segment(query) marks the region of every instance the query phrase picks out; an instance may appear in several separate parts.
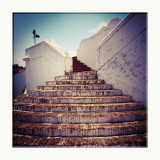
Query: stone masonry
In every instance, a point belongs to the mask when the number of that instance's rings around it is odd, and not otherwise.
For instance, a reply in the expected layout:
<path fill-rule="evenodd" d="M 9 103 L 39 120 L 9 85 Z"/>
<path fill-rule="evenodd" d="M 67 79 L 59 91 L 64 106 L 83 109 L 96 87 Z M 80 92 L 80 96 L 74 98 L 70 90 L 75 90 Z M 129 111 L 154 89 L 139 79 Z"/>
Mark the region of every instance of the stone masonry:
<path fill-rule="evenodd" d="M 46 85 L 37 86 L 37 89 L 28 91 L 28 94 L 20 95 L 14 100 L 13 107 L 13 146 L 16 147 L 28 146 L 47 147 L 126 147 L 130 146 L 137 147 L 147 147 L 147 125 L 146 118 L 147 112 L 145 106 L 139 102 L 133 102 L 131 96 L 123 95 L 122 91 L 113 89 L 111 84 L 105 84 L 104 80 L 98 79 L 96 71 L 90 69 L 90 68 L 78 61 L 76 57 L 73 57 L 73 72 L 63 76 L 55 77 L 55 81 L 50 81 L 46 82 Z"/>

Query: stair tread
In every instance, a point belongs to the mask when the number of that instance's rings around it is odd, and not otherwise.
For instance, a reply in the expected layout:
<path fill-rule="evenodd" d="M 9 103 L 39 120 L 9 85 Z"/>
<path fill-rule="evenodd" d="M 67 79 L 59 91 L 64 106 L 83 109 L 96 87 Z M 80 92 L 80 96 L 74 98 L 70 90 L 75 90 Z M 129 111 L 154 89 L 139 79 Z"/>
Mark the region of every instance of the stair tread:
<path fill-rule="evenodd" d="M 15 100 L 13 104 L 14 109 L 17 110 L 31 111 L 38 112 L 68 112 L 81 113 L 96 112 L 94 113 L 101 112 L 118 112 L 136 110 L 140 110 L 145 108 L 144 104 L 143 103 L 135 102 L 131 102 L 125 103 L 127 102 L 119 103 L 108 103 L 90 104 L 75 104 L 77 103 L 71 104 L 65 104 L 55 103 L 51 104 L 45 103 L 30 103 L 20 102 L 16 100 Z"/>
<path fill-rule="evenodd" d="M 26 94 L 22 94 L 24 95 L 20 95 L 16 97 L 23 98 L 33 98 L 42 99 L 40 98 L 47 99 L 85 99 L 90 98 L 88 99 L 93 98 L 103 99 L 106 98 L 121 98 L 132 97 L 130 96 L 123 96 L 125 95 L 117 96 L 103 96 L 97 97 L 99 96 L 95 97 L 97 96 L 89 97 L 42 97 L 30 96 Z"/>
<path fill-rule="evenodd" d="M 54 91 L 63 90 L 112 90 L 112 85 L 108 84 L 108 85 L 104 84 L 100 84 L 86 85 L 88 84 L 84 85 L 78 85 L 80 84 L 75 85 L 77 84 L 72 85 L 68 84 L 68 85 L 66 84 L 62 85 L 64 84 L 56 85 L 51 85 L 47 84 L 49 85 L 37 86 L 38 91 L 39 90 L 56 90 Z"/>
<path fill-rule="evenodd" d="M 105 86 L 110 85 L 112 84 L 75 84 L 74 86 Z M 46 87 L 51 86 L 72 86 L 74 85 L 72 84 L 55 84 L 53 85 L 38 85 L 38 87 L 41 86 L 45 87 L 48 86 Z"/>
<path fill-rule="evenodd" d="M 146 126 L 147 121 L 139 121 L 129 122 L 113 123 L 102 123 L 86 124 L 59 124 L 55 123 L 57 124 L 51 123 L 32 123 L 28 122 L 14 121 L 13 124 L 14 127 L 30 129 L 37 128 L 41 128 L 50 129 L 48 128 L 53 129 L 51 128 L 58 129 L 81 129 L 85 130 L 94 129 L 113 128 L 124 128 L 131 127 Z"/>
<path fill-rule="evenodd" d="M 84 79 L 80 80 L 74 80 L 76 79 L 72 80 L 55 80 L 58 81 L 105 81 L 101 79 L 90 79 L 82 80 Z"/>
<path fill-rule="evenodd" d="M 42 137 L 38 136 L 22 135 L 14 134 L 13 137 L 13 146 L 54 146 L 78 146 L 76 147 L 85 146 L 98 146 L 125 146 L 123 145 L 132 146 L 138 146 L 136 145 L 146 146 L 146 142 L 147 136 L 146 134 L 136 134 L 119 136 L 101 137 Z M 134 142 L 133 140 L 134 138 Z"/>
<path fill-rule="evenodd" d="M 79 80 L 74 80 L 76 79 L 72 80 L 74 79 L 67 80 L 69 79 L 65 80 L 61 79 L 63 80 L 49 81 L 46 82 L 47 85 L 51 83 L 58 84 L 62 84 L 60 83 L 65 84 L 74 84 L 72 85 L 77 84 L 75 85 L 80 84 L 96 84 L 94 83 L 98 84 L 101 83 L 99 84 L 104 84 L 105 83 L 104 80 L 100 79 L 93 79 Z"/>
<path fill-rule="evenodd" d="M 74 72 L 71 72 L 66 75 L 91 75 L 89 74 L 93 75 L 91 74 L 96 74 L 98 73 L 94 70 L 90 70 L 90 71 L 76 72 L 78 73 Z"/>
<path fill-rule="evenodd" d="M 66 89 L 60 90 L 56 91 L 58 90 L 40 90 L 36 89 L 34 90 L 30 90 L 28 91 L 28 95 L 32 96 L 36 96 L 51 97 L 61 97 L 59 96 L 66 97 L 82 97 L 80 96 L 90 97 L 97 96 L 95 97 L 108 96 L 115 96 L 122 95 L 122 91 L 120 90 L 97 90 L 99 89 L 95 90 L 75 90 L 69 89 L 71 90 Z"/>
<path fill-rule="evenodd" d="M 104 90 L 100 89 L 94 90 L 95 89 L 90 90 L 92 89 L 84 90 L 67 90 L 69 89 L 65 90 L 47 90 L 33 89 L 35 90 L 30 90 L 27 92 L 111 92 L 120 91 L 122 90 L 114 89 L 102 89 Z"/>
<path fill-rule="evenodd" d="M 40 112 L 24 111 L 14 110 L 13 112 L 16 114 L 30 115 L 37 116 L 59 116 L 57 117 L 64 116 L 119 116 L 126 115 L 141 114 L 146 114 L 146 110 L 145 109 L 143 110 L 130 111 L 116 112 L 111 112 L 97 113 L 99 112 L 95 113 L 74 113 L 66 112 L 68 113 L 60 112 Z"/>
<path fill-rule="evenodd" d="M 80 97 L 82 96 L 77 97 L 69 96 L 63 96 L 63 97 L 58 95 L 54 97 L 52 95 L 51 97 L 45 96 L 33 96 L 25 95 L 26 94 L 17 96 L 18 101 L 21 101 L 33 103 L 64 103 L 62 104 L 67 103 L 65 104 L 78 103 L 80 104 L 85 103 L 115 103 L 128 102 L 132 102 L 132 97 L 130 96 L 107 96 L 95 96 L 97 95 L 91 96 L 86 96 Z"/>
<path fill-rule="evenodd" d="M 143 103 L 139 102 L 125 102 L 123 103 L 112 103 L 106 104 L 108 103 L 104 104 L 106 103 L 99 104 L 101 103 L 97 104 L 58 104 L 60 103 L 56 104 L 38 104 L 38 106 L 45 106 L 43 107 L 47 106 L 45 107 L 51 106 L 55 107 L 59 106 L 68 107 L 76 107 L 83 106 L 81 107 L 85 106 L 83 107 L 88 106 L 89 108 L 89 106 L 93 107 L 100 106 L 109 106 L 107 107 L 114 106 L 129 105 L 143 105 Z M 20 102 L 16 100 L 14 102 L 15 105 L 22 105 L 33 106 L 37 106 L 37 103 L 30 103 Z"/>

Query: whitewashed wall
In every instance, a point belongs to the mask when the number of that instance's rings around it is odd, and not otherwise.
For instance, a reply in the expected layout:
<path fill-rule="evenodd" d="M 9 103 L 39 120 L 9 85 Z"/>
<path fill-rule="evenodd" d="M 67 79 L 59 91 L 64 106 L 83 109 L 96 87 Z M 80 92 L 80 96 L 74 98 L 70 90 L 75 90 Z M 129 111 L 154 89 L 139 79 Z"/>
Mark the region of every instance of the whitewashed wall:
<path fill-rule="evenodd" d="M 30 47 L 25 50 L 25 56 L 26 56 L 24 60 L 26 61 L 26 82 L 27 90 L 35 89 L 37 86 L 38 85 L 44 85 L 46 81 L 53 81 L 55 76 L 60 76 L 65 74 L 65 59 L 68 55 L 66 51 L 62 49 L 62 48 L 52 41 L 48 40 L 45 40 L 41 42 L 34 45 Z"/>
<path fill-rule="evenodd" d="M 131 95 L 135 101 L 143 102 L 147 107 L 147 81 L 148 83 L 147 76 L 147 65 L 146 32 L 146 14 L 131 14 L 123 20 L 102 42 L 98 47 L 97 58 L 97 67 L 98 77 L 104 79 L 108 83 L 113 84 L 113 88 L 122 89 L 124 95 Z"/>
<path fill-rule="evenodd" d="M 65 57 L 65 72 L 66 74 L 73 71 L 73 67 L 72 66 L 73 64 L 72 57 Z"/>
<path fill-rule="evenodd" d="M 118 17 L 117 17 L 118 18 L 114 18 L 108 23 L 107 27 L 103 27 L 100 31 L 93 36 L 89 38 L 82 40 L 81 44 L 80 45 L 78 50 L 77 51 L 77 57 L 79 60 L 93 69 L 96 69 L 96 55 L 98 46 L 103 39 L 122 21 L 122 19 Z"/>

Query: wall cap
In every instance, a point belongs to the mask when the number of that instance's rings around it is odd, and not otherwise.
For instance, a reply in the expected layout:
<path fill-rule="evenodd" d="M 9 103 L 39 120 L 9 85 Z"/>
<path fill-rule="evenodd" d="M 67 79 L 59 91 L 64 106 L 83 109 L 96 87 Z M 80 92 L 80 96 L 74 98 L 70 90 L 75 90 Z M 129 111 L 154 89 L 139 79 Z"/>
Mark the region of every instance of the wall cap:
<path fill-rule="evenodd" d="M 25 49 L 26 52 L 31 49 L 33 49 L 33 48 L 43 44 L 43 43 L 47 44 L 51 47 L 56 50 L 65 57 L 68 57 L 69 55 L 67 51 L 62 48 L 62 47 L 57 44 L 56 43 L 55 41 L 48 39 L 44 39 L 44 40 L 29 47 Z"/>

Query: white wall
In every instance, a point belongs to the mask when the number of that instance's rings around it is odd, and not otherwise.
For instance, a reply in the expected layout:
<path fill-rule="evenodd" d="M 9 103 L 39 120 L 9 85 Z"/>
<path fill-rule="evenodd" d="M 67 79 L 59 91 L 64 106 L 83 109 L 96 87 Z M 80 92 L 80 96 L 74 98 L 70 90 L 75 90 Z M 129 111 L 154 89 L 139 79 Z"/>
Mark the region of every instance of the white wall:
<path fill-rule="evenodd" d="M 123 20 L 113 31 L 113 32 L 108 35 L 102 42 L 99 46 L 97 52 L 97 69 L 98 77 L 104 79 L 106 83 L 113 84 L 113 88 L 122 89 L 124 95 L 131 95 L 135 101 L 143 102 L 147 106 L 147 99 L 146 101 L 147 93 L 147 64 L 146 31 L 146 14 L 131 14 Z"/>
<path fill-rule="evenodd" d="M 72 57 L 65 57 L 65 72 L 66 74 L 73 71 L 73 65 L 72 67 L 73 64 Z"/>
<path fill-rule="evenodd" d="M 93 69 L 96 69 L 96 55 L 98 46 L 103 39 L 122 21 L 122 19 L 118 17 L 117 17 L 118 18 L 114 18 L 108 23 L 107 27 L 103 27 L 100 31 L 93 36 L 89 38 L 82 40 L 81 44 L 80 45 L 78 50 L 77 51 L 77 57 L 79 60 Z"/>
<path fill-rule="evenodd" d="M 65 74 L 65 57 L 67 57 L 67 52 L 65 51 L 57 45 L 56 44 L 55 42 L 51 42 L 50 40 L 45 40 L 41 42 L 34 45 L 30 47 L 25 50 L 25 55 L 30 59 L 26 59 L 26 82 L 27 90 L 35 89 L 37 86 L 38 85 L 44 85 L 46 81 L 53 81 L 55 76 L 60 76 Z"/>

